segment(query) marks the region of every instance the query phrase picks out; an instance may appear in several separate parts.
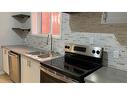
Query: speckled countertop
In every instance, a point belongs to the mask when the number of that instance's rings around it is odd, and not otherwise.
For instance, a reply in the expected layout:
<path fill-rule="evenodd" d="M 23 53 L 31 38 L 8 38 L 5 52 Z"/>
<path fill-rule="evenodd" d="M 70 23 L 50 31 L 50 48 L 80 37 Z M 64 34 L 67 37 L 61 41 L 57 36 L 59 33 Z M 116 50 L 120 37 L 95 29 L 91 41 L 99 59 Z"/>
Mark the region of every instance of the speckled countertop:
<path fill-rule="evenodd" d="M 9 45 L 5 46 L 2 46 L 2 48 L 5 48 L 20 54 L 25 54 L 29 52 L 36 51 L 41 51 L 39 49 L 35 48 L 25 45 Z"/>
<path fill-rule="evenodd" d="M 127 83 L 127 71 L 124 71 L 116 69 L 109 67 L 103 67 L 101 68 L 89 75 L 90 76 L 85 77 L 85 81 L 88 83 Z"/>
<path fill-rule="evenodd" d="M 123 71 L 109 67 L 103 67 L 99 69 L 83 79 L 88 83 L 127 83 L 127 72 L 125 71 Z M 24 45 L 9 45 L 7 46 L 2 46 L 2 48 L 6 48 L 10 50 L 20 54 L 24 56 L 26 56 L 33 59 L 38 61 L 41 62 L 42 62 L 56 58 L 60 57 L 63 55 L 54 57 L 43 58 L 39 58 L 36 56 L 29 55 L 28 52 L 37 51 L 42 51 L 42 50 L 28 46 Z"/>
<path fill-rule="evenodd" d="M 5 48 L 16 53 L 26 56 L 33 59 L 41 62 L 49 60 L 56 58 L 63 56 L 62 55 L 51 57 L 44 58 L 40 58 L 35 55 L 31 55 L 27 53 L 37 51 L 48 52 L 40 49 L 35 48 L 25 45 L 8 45 L 6 46 L 2 46 L 2 48 Z"/>

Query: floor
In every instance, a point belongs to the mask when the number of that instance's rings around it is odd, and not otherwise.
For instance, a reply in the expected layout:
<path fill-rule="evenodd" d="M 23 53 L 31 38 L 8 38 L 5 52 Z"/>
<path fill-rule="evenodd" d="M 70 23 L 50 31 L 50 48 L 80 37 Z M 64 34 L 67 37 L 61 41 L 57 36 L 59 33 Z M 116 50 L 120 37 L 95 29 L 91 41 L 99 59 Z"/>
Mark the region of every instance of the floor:
<path fill-rule="evenodd" d="M 0 83 L 12 83 L 12 81 L 10 80 L 8 75 L 6 74 L 1 74 L 0 77 Z"/>

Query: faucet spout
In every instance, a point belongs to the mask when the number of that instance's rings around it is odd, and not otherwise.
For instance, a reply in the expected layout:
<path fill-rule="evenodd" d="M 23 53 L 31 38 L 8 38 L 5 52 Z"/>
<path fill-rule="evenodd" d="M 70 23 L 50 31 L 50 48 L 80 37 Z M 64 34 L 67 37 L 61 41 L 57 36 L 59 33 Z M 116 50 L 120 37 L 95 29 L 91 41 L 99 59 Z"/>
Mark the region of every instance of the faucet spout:
<path fill-rule="evenodd" d="M 51 53 L 53 50 L 53 43 L 52 34 L 50 35 L 51 37 Z"/>
<path fill-rule="evenodd" d="M 46 44 L 48 45 L 49 39 L 49 35 L 48 33 L 47 42 Z"/>

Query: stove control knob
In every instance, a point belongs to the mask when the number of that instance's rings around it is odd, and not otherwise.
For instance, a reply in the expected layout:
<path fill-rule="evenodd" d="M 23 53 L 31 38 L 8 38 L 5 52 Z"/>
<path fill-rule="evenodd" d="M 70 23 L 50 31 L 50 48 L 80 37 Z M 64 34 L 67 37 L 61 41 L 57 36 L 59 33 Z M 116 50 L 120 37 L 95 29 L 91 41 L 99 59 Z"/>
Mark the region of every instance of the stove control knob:
<path fill-rule="evenodd" d="M 95 50 L 92 50 L 93 55 L 95 52 Z"/>
<path fill-rule="evenodd" d="M 66 49 L 70 49 L 70 46 L 65 46 Z"/>
<path fill-rule="evenodd" d="M 100 51 L 98 50 L 95 52 L 98 54 L 100 54 Z"/>

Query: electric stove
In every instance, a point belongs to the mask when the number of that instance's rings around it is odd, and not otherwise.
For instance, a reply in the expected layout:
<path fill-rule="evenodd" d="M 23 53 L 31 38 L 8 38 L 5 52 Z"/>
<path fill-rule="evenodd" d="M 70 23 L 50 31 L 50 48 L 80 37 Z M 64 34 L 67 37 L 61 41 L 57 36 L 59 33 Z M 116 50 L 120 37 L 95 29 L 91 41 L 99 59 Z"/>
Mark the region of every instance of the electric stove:
<path fill-rule="evenodd" d="M 42 63 L 41 63 L 43 70 L 44 71 L 52 73 L 52 77 L 58 76 L 56 78 L 57 80 L 57 78 L 64 81 L 61 81 L 58 82 L 70 82 L 71 79 L 71 82 L 78 82 L 82 83 L 86 81 L 84 81 L 84 77 L 85 77 L 93 72 L 98 69 L 102 67 L 102 60 L 103 52 L 103 48 L 99 47 L 86 46 L 82 45 L 72 44 L 66 44 L 65 47 L 65 55 L 62 57 L 57 58 L 52 60 L 46 61 Z M 54 81 L 51 81 L 55 83 L 55 79 Z M 68 80 L 70 81 L 66 81 L 65 80 Z M 63 79 L 64 79 L 66 79 L 64 80 Z"/>

